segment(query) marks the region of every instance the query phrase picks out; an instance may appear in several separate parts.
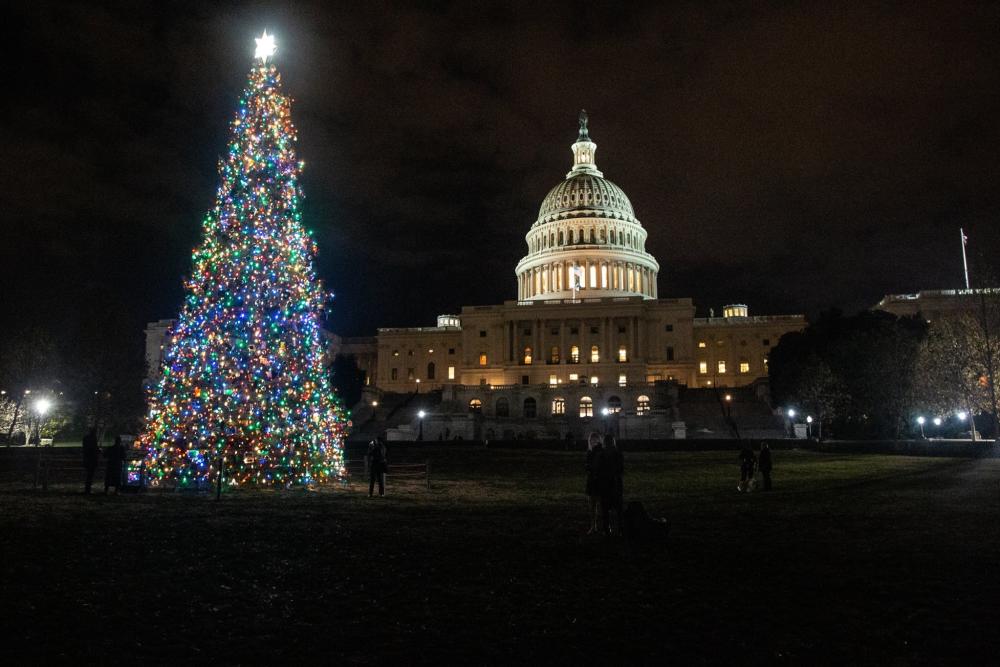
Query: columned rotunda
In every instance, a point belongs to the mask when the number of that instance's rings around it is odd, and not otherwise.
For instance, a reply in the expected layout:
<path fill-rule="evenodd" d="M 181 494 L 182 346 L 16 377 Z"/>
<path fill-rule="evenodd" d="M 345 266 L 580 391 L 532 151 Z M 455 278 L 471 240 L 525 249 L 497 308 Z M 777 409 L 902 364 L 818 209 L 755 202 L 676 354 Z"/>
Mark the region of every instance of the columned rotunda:
<path fill-rule="evenodd" d="M 518 300 L 525 301 L 595 297 L 641 296 L 648 299 L 657 298 L 657 277 L 659 266 L 654 257 L 645 251 L 646 232 L 635 217 L 631 203 L 621 188 L 605 178 L 595 164 L 596 145 L 589 137 L 586 112 L 581 112 L 578 140 L 572 145 L 574 164 L 564 181 L 552 188 L 543 201 L 537 218 L 526 236 L 528 252 L 515 269 L 518 282 Z"/>

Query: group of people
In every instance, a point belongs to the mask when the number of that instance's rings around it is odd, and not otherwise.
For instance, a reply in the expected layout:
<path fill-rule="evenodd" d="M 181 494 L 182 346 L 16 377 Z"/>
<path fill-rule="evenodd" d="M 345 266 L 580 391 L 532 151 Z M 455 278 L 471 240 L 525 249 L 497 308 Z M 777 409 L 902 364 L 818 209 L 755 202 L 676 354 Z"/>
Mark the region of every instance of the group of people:
<path fill-rule="evenodd" d="M 607 535 L 622 535 L 623 517 L 623 478 L 624 458 L 613 435 L 609 434 L 602 436 L 594 431 L 588 438 L 586 465 L 586 493 L 588 497 L 591 522 L 588 534 L 602 532 Z"/>
<path fill-rule="evenodd" d="M 121 436 L 117 435 L 112 446 L 108 447 L 104 450 L 106 461 L 104 491 L 106 495 L 110 488 L 114 488 L 117 494 L 121 485 L 123 473 L 123 465 L 125 461 L 125 450 Z M 91 428 L 84 437 L 82 443 L 85 474 L 85 493 L 90 495 L 100 455 L 100 448 L 96 428 Z"/>
<path fill-rule="evenodd" d="M 761 446 L 759 457 L 755 455 L 750 443 L 744 443 L 740 451 L 740 480 L 737 486 L 737 491 L 743 493 L 752 491 L 756 485 L 756 476 L 759 472 L 764 491 L 772 490 L 771 472 L 773 467 L 770 447 L 766 441 Z"/>

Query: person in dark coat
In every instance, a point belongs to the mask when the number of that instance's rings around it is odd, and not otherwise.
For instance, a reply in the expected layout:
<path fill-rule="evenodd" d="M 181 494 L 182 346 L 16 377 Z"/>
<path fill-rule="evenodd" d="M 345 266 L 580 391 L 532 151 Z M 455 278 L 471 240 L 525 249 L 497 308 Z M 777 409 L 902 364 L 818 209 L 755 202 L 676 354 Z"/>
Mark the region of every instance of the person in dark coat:
<path fill-rule="evenodd" d="M 104 494 L 108 493 L 109 488 L 114 487 L 116 495 L 119 492 L 125 455 L 125 449 L 120 435 L 116 435 L 113 445 L 105 450 L 106 464 L 104 490 Z"/>
<path fill-rule="evenodd" d="M 90 493 L 98 462 L 99 454 L 99 447 L 95 428 L 91 428 L 84 437 L 82 442 L 83 456 L 83 462 L 86 474 L 85 483 L 85 494 Z"/>
<path fill-rule="evenodd" d="M 772 486 L 771 476 L 772 464 L 771 451 L 767 442 L 763 442 L 761 448 L 758 461 L 758 470 L 760 471 L 763 481 L 763 490 L 771 490 Z"/>
<path fill-rule="evenodd" d="M 606 532 L 616 535 L 622 535 L 623 517 L 623 468 L 624 464 L 623 455 L 613 435 L 605 434 L 603 441 L 604 452 L 602 463 L 607 466 L 606 476 L 610 478 L 606 483 L 606 498 L 602 499 L 613 518 L 612 522 L 606 526 Z"/>
<path fill-rule="evenodd" d="M 749 443 L 744 443 L 740 451 L 740 481 L 737 488 L 738 492 L 749 492 L 751 483 L 753 477 L 756 460 Z"/>
<path fill-rule="evenodd" d="M 598 512 L 601 496 L 599 473 L 600 473 L 600 462 L 603 446 L 599 435 L 595 432 L 589 435 L 586 462 L 586 481 L 585 492 L 588 497 L 589 512 L 591 523 L 588 534 L 598 532 L 599 518 Z"/>
<path fill-rule="evenodd" d="M 378 438 L 370 442 L 368 451 L 369 471 L 369 497 L 373 497 L 374 487 L 377 480 L 379 491 L 379 497 L 385 496 L 385 475 L 387 468 L 386 448 L 381 438 Z"/>

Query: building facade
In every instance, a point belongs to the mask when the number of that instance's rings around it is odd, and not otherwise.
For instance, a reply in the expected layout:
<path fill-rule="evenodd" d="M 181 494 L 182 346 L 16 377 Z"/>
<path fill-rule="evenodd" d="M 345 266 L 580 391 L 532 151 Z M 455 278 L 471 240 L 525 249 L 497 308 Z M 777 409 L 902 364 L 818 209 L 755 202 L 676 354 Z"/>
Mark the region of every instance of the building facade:
<path fill-rule="evenodd" d="M 514 269 L 518 298 L 498 305 L 465 306 L 456 314 L 439 316 L 436 326 L 378 329 L 374 367 L 365 367 L 371 386 L 367 401 L 385 404 L 386 396 L 441 392 L 441 404 L 424 410 L 420 429 L 425 437 L 486 437 L 486 433 L 560 435 L 579 429 L 581 421 L 614 415 L 620 433 L 622 425 L 636 437 L 669 437 L 685 430 L 684 412 L 678 389 L 750 388 L 739 396 L 760 399 L 770 351 L 783 334 L 805 327 L 804 315 L 751 316 L 746 304 L 725 305 L 721 317 L 698 318 L 691 298 L 660 298 L 657 280 L 660 264 L 645 248 L 647 232 L 637 218 L 628 197 L 596 167 L 596 147 L 582 114 L 578 139 L 572 144 L 573 164 L 565 179 L 549 191 L 525 237 L 527 252 Z M 377 414 L 359 406 L 361 416 Z"/>

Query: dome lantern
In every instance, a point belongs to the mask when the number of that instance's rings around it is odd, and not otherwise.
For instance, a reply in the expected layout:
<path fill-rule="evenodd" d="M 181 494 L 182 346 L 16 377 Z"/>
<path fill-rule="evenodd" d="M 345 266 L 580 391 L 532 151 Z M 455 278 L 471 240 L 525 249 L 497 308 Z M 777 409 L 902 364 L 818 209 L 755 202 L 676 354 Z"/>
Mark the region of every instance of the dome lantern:
<path fill-rule="evenodd" d="M 597 145 L 589 139 L 588 116 L 586 110 L 581 110 L 579 117 L 579 132 L 577 140 L 572 146 L 574 157 L 574 165 L 571 171 L 567 174 L 567 179 L 582 173 L 587 173 L 603 177 L 603 172 L 597 169 L 595 156 Z"/>

